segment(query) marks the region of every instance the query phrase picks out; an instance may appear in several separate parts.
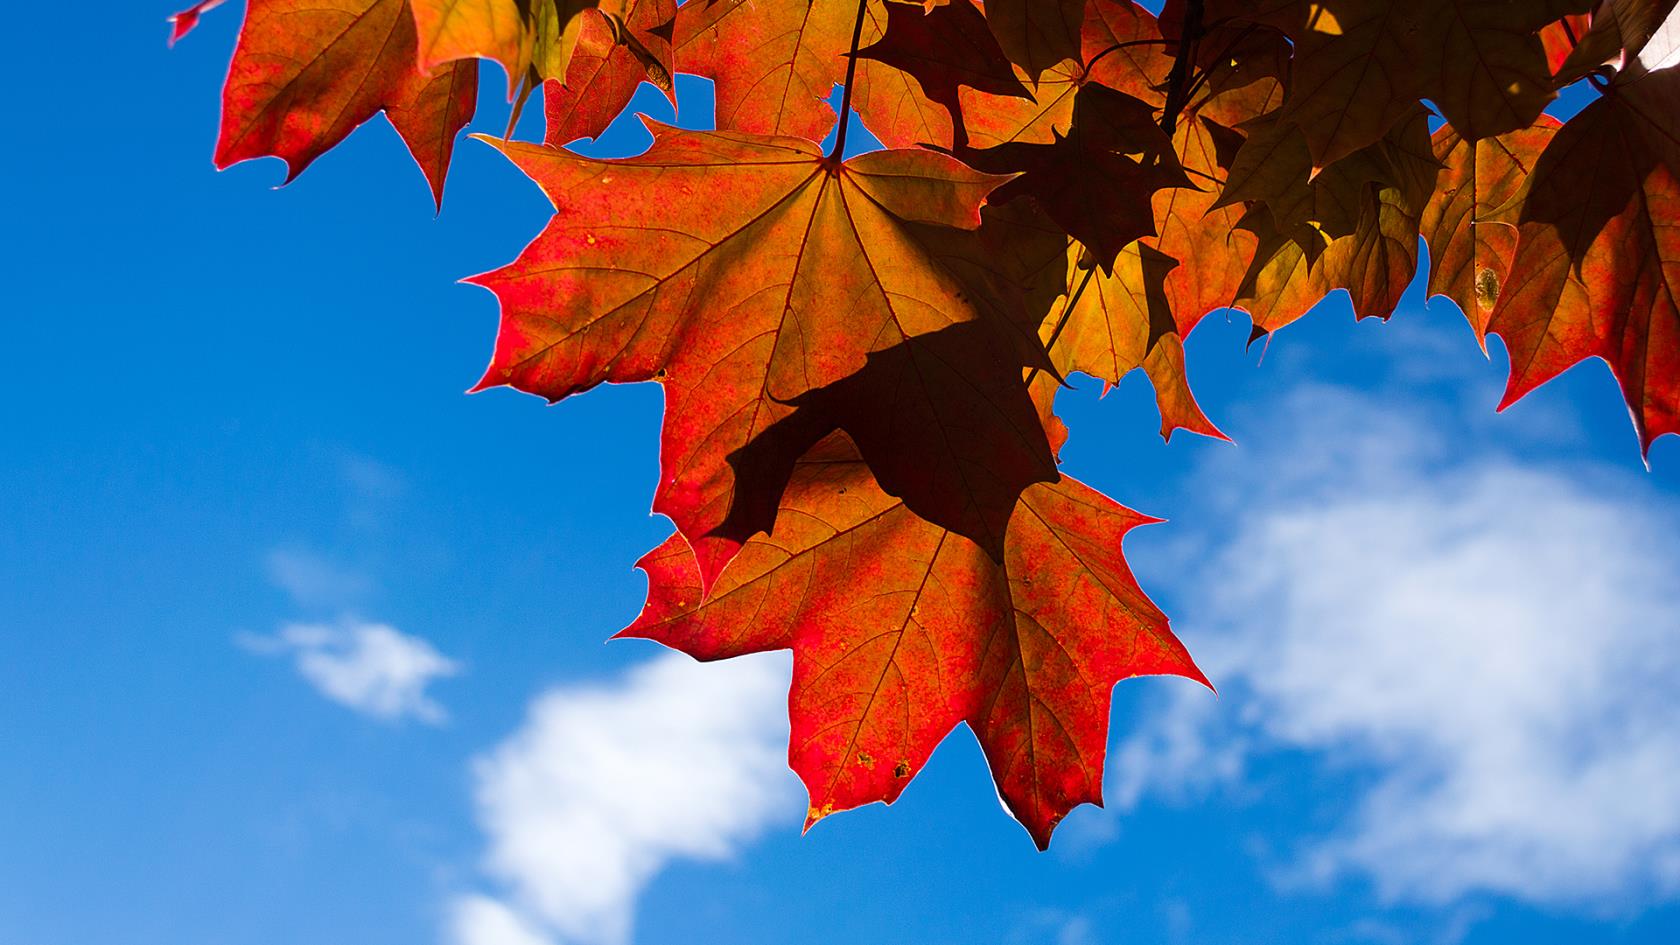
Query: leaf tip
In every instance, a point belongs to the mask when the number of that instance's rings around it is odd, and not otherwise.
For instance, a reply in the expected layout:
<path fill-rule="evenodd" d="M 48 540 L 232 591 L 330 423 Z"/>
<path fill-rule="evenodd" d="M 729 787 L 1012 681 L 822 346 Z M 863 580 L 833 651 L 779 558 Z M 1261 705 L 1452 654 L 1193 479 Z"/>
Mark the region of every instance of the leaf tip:
<path fill-rule="evenodd" d="M 808 806 L 807 813 L 801 831 L 802 835 L 807 834 L 815 824 L 834 813 L 835 809 L 833 803 L 825 803 L 819 806 L 814 804 Z"/>

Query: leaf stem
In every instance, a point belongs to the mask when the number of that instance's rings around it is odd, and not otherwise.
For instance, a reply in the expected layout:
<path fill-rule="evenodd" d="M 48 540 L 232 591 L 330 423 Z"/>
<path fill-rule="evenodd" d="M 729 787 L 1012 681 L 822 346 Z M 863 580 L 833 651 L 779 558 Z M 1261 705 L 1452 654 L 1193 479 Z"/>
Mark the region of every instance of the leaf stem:
<path fill-rule="evenodd" d="M 827 158 L 829 163 L 838 163 L 843 157 L 851 110 L 852 93 L 854 89 L 858 47 L 869 0 L 859 0 L 857 14 L 852 35 L 846 76 L 839 117 L 839 123 L 834 144 Z"/>
<path fill-rule="evenodd" d="M 1097 63 L 1103 58 L 1115 52 L 1130 48 L 1145 46 L 1162 46 L 1169 45 L 1172 41 L 1164 39 L 1147 39 L 1127 41 L 1114 44 L 1099 52 L 1083 65 L 1082 74 L 1088 76 Z"/>
<path fill-rule="evenodd" d="M 1069 297 L 1061 312 L 1049 338 L 1045 341 L 1044 346 L 1047 355 L 1067 325 L 1073 308 L 1077 305 L 1083 293 L 1090 282 L 1097 267 L 1093 262 Z M 1042 369 L 1034 366 L 1024 382 L 1029 387 Z"/>

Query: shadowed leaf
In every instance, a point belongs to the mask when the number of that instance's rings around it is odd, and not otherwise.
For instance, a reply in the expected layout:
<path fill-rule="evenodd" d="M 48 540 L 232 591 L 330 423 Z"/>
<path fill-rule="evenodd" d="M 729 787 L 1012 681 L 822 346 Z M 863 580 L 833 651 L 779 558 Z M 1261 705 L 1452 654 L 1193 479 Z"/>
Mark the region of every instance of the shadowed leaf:
<path fill-rule="evenodd" d="M 596 162 L 553 148 L 516 144 L 500 146 L 551 197 L 557 216 L 515 263 L 473 280 L 497 293 L 504 310 L 495 355 L 479 387 L 506 384 L 555 400 L 607 381 L 660 380 L 668 396 L 656 510 L 670 516 L 699 553 L 702 572 L 709 581 L 749 535 L 770 525 L 731 514 L 740 475 L 761 483 L 752 499 L 773 508 L 778 477 L 815 437 L 837 425 L 851 431 L 885 481 L 919 512 L 1001 553 L 1003 527 L 1022 487 L 1057 476 L 1047 443 L 1020 377 L 1026 353 L 1005 337 L 1022 320 L 939 264 L 925 232 L 978 227 L 985 196 L 1002 181 L 930 151 L 880 151 L 836 165 L 802 139 L 655 128 L 655 144 L 642 157 Z M 754 441 L 781 422 L 770 448 Z M 820 416 L 815 435 L 802 427 Z"/>

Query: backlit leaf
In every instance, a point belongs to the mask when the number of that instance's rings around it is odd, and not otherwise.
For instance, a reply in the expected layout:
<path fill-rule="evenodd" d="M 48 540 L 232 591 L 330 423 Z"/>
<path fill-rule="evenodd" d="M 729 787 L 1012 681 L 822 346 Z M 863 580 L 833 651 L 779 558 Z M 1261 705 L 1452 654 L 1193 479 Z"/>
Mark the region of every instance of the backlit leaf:
<path fill-rule="evenodd" d="M 1613 89 L 1561 128 L 1537 161 L 1515 219 L 1519 226 L 1517 254 L 1486 328 L 1502 337 L 1511 353 L 1511 375 L 1502 408 L 1585 358 L 1605 359 L 1619 380 L 1643 448 L 1665 433 L 1680 432 L 1680 230 L 1680 139 L 1675 130 L 1680 108 L 1680 70 L 1670 68 Z"/>
<path fill-rule="evenodd" d="M 775 533 L 750 540 L 704 598 L 693 555 L 676 535 L 639 563 L 649 577 L 649 600 L 640 617 L 620 635 L 653 639 L 707 660 L 777 649 L 794 650 L 789 760 L 811 794 L 807 825 L 834 811 L 897 798 L 950 729 L 965 721 L 980 739 L 1002 799 L 1042 849 L 1066 812 L 1081 803 L 1100 803 L 1111 687 L 1131 675 L 1171 673 L 1207 682 L 1132 576 L 1120 553 L 1127 531 L 1150 520 L 1071 480 L 1032 486 L 1020 496 L 1001 563 L 968 540 L 919 518 L 878 487 L 843 437 L 824 441 L 800 462 L 783 497 Z"/>
<path fill-rule="evenodd" d="M 834 165 L 805 140 L 655 128 L 655 144 L 642 157 L 596 162 L 553 148 L 507 143 L 502 150 L 543 187 L 558 210 L 553 222 L 514 264 L 474 280 L 496 292 L 504 309 L 495 355 L 480 387 L 506 384 L 555 400 L 605 382 L 660 380 L 667 395 L 661 480 L 654 509 L 671 517 L 699 553 L 702 572 L 709 581 L 749 535 L 765 528 L 791 464 L 815 438 L 838 426 L 852 434 L 881 482 L 914 510 L 1001 553 L 1003 528 L 1021 488 L 1056 476 L 1047 441 L 1020 378 L 1025 359 L 999 340 L 1019 319 L 939 264 L 924 232 L 979 226 L 980 205 L 1002 179 L 975 172 L 949 157 L 923 151 L 882 151 Z M 756 505 L 742 504 L 737 481 L 751 480 Z"/>
<path fill-rule="evenodd" d="M 452 63 L 426 74 L 417 65 L 415 28 L 407 0 L 251 0 L 223 93 L 223 111 L 215 158 L 218 168 L 256 157 L 275 156 L 286 161 L 288 181 L 378 111 L 386 111 L 420 165 L 439 201 L 455 137 L 470 119 L 476 102 L 477 63 Z"/>
<path fill-rule="evenodd" d="M 1541 154 L 1561 125 L 1546 116 L 1530 128 L 1475 142 L 1467 141 L 1446 125 L 1434 134 L 1435 155 L 1444 168 L 1420 226 L 1429 247 L 1431 262 L 1429 293 L 1450 297 L 1464 311 L 1480 342 L 1485 336 L 1489 316 L 1504 285 L 1517 242 L 1517 228 L 1489 218 L 1515 197 Z"/>

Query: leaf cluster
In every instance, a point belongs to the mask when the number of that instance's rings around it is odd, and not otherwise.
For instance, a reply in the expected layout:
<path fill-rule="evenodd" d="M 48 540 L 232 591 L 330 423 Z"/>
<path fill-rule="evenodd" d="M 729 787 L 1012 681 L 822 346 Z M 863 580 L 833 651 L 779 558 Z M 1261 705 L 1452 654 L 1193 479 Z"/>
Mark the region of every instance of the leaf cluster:
<path fill-rule="evenodd" d="M 539 88 L 547 126 L 543 143 L 495 142 L 548 195 L 556 214 L 515 262 L 474 279 L 499 297 L 503 318 L 482 387 L 507 385 L 556 401 L 606 382 L 658 381 L 667 394 L 656 508 L 678 532 L 644 559 L 650 601 L 626 635 L 652 638 L 707 660 L 780 647 L 795 651 L 790 761 L 810 789 L 812 822 L 833 811 L 897 797 L 951 727 L 966 722 L 981 741 L 1003 800 L 1041 847 L 1072 806 L 1099 801 L 1110 689 L 1122 677 L 1164 672 L 1206 681 L 1121 559 L 1122 536 L 1146 519 L 1057 471 L 1066 429 L 1051 411 L 1056 388 L 1075 371 L 1113 383 L 1138 368 L 1154 383 L 1165 437 L 1178 429 L 1222 437 L 1190 394 L 1183 340 L 1210 311 L 1246 311 L 1259 338 L 1300 318 L 1330 292 L 1346 292 L 1358 317 L 1389 317 L 1429 249 L 1429 291 L 1456 301 L 1479 339 L 1497 332 L 1513 355 L 1506 404 L 1589 356 L 1611 364 L 1643 445 L 1680 429 L 1680 23 L 1669 0 L 1167 0 L 1158 16 L 1127 0 L 487 0 L 251 0 L 226 84 L 217 164 L 273 154 L 295 173 L 377 112 L 387 113 L 440 197 L 452 144 L 474 113 L 479 59 L 502 65 L 517 110 Z M 584 159 L 564 146 L 603 133 L 644 81 L 670 94 L 678 72 L 712 80 L 717 131 L 658 126 L 646 154 L 618 160 Z M 1600 94 L 1567 124 L 1544 113 L 1563 85 L 1585 80 Z M 888 149 L 843 159 L 852 112 Z M 219 0 L 207 0 L 175 18 L 177 38 Z"/>

